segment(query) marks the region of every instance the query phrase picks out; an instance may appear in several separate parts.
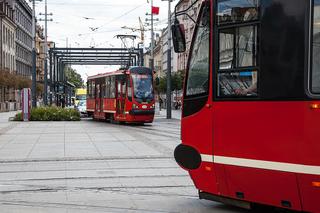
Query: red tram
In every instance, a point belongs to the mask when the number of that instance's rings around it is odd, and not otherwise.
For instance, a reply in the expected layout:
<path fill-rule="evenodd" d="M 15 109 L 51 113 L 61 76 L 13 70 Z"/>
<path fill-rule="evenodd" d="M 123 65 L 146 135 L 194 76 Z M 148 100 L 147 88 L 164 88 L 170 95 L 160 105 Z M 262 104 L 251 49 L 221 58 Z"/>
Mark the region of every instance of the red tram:
<path fill-rule="evenodd" d="M 152 123 L 154 118 L 155 108 L 155 103 L 153 85 L 153 73 L 150 68 L 142 67 L 132 67 L 126 70 L 122 70 L 88 77 L 87 88 L 88 93 L 87 102 L 87 109 L 88 115 L 93 116 L 94 119 L 107 119 L 111 121 L 134 123 Z"/>
<path fill-rule="evenodd" d="M 320 0 L 208 0 L 202 2 L 190 50 L 184 89 L 181 131 L 182 143 L 175 150 L 175 158 L 179 165 L 188 171 L 199 193 L 199 198 L 228 203 L 247 208 L 256 203 L 270 205 L 275 207 L 307 212 L 320 212 L 320 67 Z M 174 44 L 176 52 L 183 52 L 186 48 L 183 29 L 177 19 L 172 28 Z M 176 11 L 176 17 L 183 15 L 188 11 Z"/>

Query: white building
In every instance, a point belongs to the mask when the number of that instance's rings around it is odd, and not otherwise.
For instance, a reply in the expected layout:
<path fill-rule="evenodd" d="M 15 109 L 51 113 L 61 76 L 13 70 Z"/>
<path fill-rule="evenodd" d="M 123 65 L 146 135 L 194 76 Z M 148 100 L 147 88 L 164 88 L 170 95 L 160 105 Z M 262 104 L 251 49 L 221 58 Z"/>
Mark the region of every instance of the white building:
<path fill-rule="evenodd" d="M 12 73 L 16 70 L 15 63 L 15 52 L 16 48 L 15 41 L 15 28 L 16 26 L 14 22 L 14 5 L 12 0 L 3 0 L 1 1 L 0 2 L 0 10 L 1 16 L 0 20 L 1 24 L 1 67 L 2 70 L 10 71 L 8 72 Z"/>
<path fill-rule="evenodd" d="M 163 73 L 166 73 L 168 69 L 168 63 L 167 65 L 168 59 L 168 28 L 165 28 L 162 33 L 162 48 L 163 52 L 162 61 Z M 178 64 L 177 66 L 178 60 L 177 62 L 178 57 L 176 53 L 174 51 L 172 40 L 171 41 L 171 72 L 177 72 L 178 70 Z"/>
<path fill-rule="evenodd" d="M 178 70 L 184 70 L 186 69 L 189 52 L 194 30 L 195 28 L 195 24 L 193 20 L 197 20 L 198 13 L 200 8 L 201 4 L 202 1 L 197 1 L 194 6 L 187 11 L 188 15 L 192 17 L 192 21 L 188 16 L 184 15 L 178 17 L 180 24 L 184 24 L 186 43 L 186 52 L 182 53 L 179 53 L 177 57 L 177 62 Z M 177 12 L 185 10 L 196 0 L 191 1 L 189 0 L 180 0 L 177 7 Z"/>

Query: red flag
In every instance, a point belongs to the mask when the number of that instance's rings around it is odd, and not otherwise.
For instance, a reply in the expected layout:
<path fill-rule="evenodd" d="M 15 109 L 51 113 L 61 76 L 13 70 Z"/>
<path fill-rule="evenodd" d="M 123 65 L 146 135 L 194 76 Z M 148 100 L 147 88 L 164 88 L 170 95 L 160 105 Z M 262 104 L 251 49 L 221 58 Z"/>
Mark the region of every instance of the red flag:
<path fill-rule="evenodd" d="M 152 14 L 159 15 L 159 9 L 161 8 L 152 6 Z"/>

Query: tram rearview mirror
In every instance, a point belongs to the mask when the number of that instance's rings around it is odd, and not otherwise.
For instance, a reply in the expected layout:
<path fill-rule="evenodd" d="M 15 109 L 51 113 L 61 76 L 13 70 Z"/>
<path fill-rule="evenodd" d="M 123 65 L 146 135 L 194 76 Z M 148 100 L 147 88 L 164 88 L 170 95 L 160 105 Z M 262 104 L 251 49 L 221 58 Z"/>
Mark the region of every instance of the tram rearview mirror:
<path fill-rule="evenodd" d="M 177 53 L 181 53 L 186 51 L 186 43 L 184 29 L 184 25 L 179 23 L 178 21 L 174 21 L 176 22 L 171 26 L 172 34 L 173 43 L 175 52 Z"/>

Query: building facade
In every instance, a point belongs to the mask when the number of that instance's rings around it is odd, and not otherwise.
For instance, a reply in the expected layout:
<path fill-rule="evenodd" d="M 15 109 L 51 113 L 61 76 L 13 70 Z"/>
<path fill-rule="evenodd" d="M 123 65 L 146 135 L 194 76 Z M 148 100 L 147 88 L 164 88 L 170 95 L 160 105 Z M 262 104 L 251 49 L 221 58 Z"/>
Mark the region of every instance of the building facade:
<path fill-rule="evenodd" d="M 37 55 L 36 64 L 36 71 L 37 75 L 36 76 L 37 82 L 43 84 L 44 80 L 44 71 L 45 57 L 45 53 L 44 30 L 41 26 L 37 25 L 36 30 L 36 51 Z"/>
<path fill-rule="evenodd" d="M 16 66 L 17 74 L 31 79 L 32 73 L 32 16 L 32 9 L 25 0 L 15 0 L 15 21 L 17 26 L 16 31 Z"/>
<path fill-rule="evenodd" d="M 12 1 L 6 0 L 2 0 L 0 3 L 1 25 L 1 69 L 7 70 L 12 74 L 15 70 L 15 62 L 14 64 L 15 58 L 15 33 L 14 12 L 14 5 Z"/>
<path fill-rule="evenodd" d="M 177 69 L 180 70 L 184 70 L 186 69 L 189 52 L 193 34 L 195 26 L 195 23 L 192 21 L 197 19 L 197 17 L 201 4 L 202 1 L 197 1 L 194 6 L 187 11 L 188 15 L 192 17 L 192 20 L 187 16 L 186 15 L 178 17 L 180 24 L 184 24 L 186 43 L 186 52 L 177 54 Z M 182 11 L 187 9 L 195 0 L 192 1 L 188 0 L 181 0 L 178 5 L 177 7 L 177 11 Z"/>
<path fill-rule="evenodd" d="M 163 49 L 162 56 L 163 54 L 162 59 L 163 57 L 162 63 L 163 69 L 163 73 L 166 73 L 168 68 L 168 63 L 167 65 L 168 57 L 168 28 L 165 28 L 162 33 L 162 51 Z M 178 64 L 177 58 L 178 60 L 177 55 L 174 51 L 172 39 L 171 42 L 171 72 L 176 72 L 178 71 L 178 67 L 177 62 Z"/>
<path fill-rule="evenodd" d="M 1 38 L 0 47 L 0 55 L 1 53 L 0 62 L 0 66 L 2 75 L 15 74 L 15 47 L 16 49 L 15 40 L 15 32 L 16 26 L 14 22 L 14 4 L 13 0 L 0 0 L 0 25 L 1 29 L 0 34 L 1 32 L 0 40 Z M 0 102 L 2 103 L 6 101 L 10 101 L 15 99 L 15 89 L 5 84 L 4 79 L 1 80 L 4 82 L 0 82 Z"/>
<path fill-rule="evenodd" d="M 163 65 L 162 67 L 163 56 L 162 51 L 163 53 L 163 47 L 162 42 L 163 44 L 162 36 L 160 36 L 157 34 L 155 42 L 154 55 L 154 66 L 157 77 L 159 77 L 163 76 Z"/>

